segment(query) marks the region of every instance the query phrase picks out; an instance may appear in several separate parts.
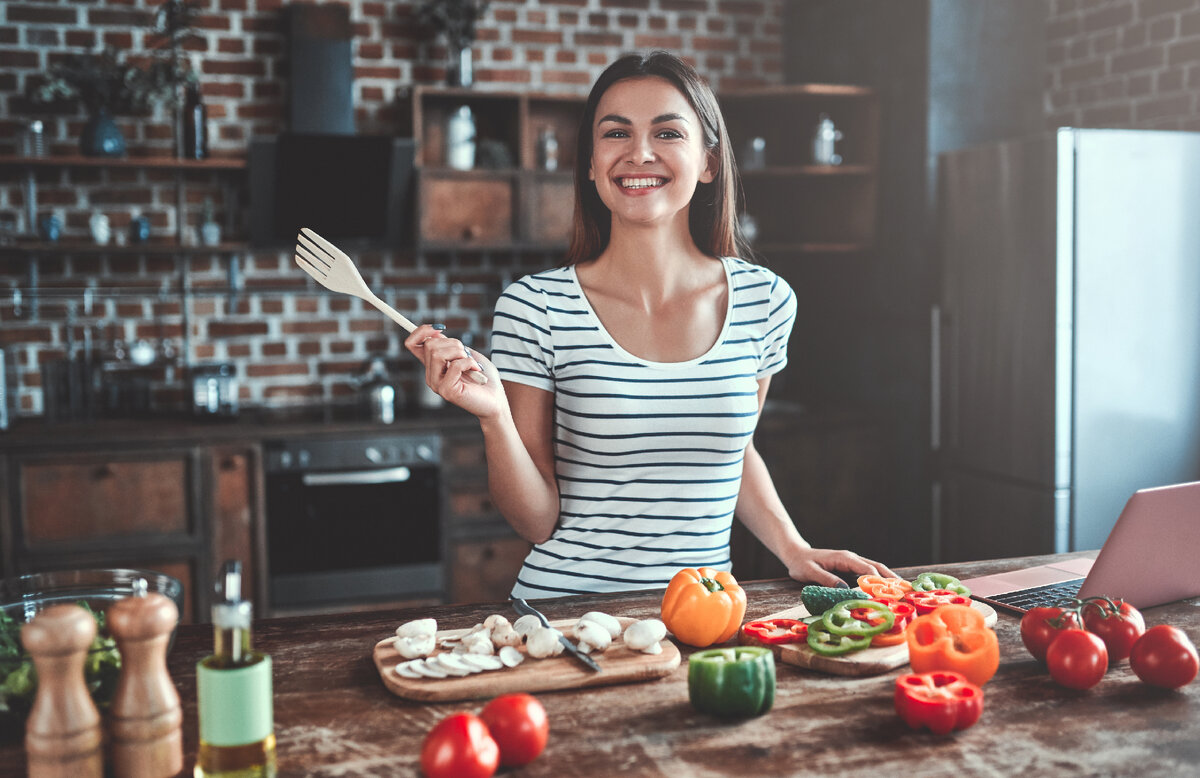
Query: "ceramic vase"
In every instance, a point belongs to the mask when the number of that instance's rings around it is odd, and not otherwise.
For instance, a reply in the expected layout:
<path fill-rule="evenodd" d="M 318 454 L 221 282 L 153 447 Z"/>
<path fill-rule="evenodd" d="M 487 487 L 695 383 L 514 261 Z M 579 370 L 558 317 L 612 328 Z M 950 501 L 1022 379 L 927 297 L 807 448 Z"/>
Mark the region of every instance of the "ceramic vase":
<path fill-rule="evenodd" d="M 107 245 L 112 237 L 112 232 L 109 217 L 98 211 L 93 213 L 89 220 L 89 228 L 94 241 L 97 245 Z"/>
<path fill-rule="evenodd" d="M 126 152 L 125 140 L 121 131 L 107 110 L 101 109 L 88 118 L 83 128 L 80 140 L 81 153 L 85 156 L 96 157 L 123 157 Z"/>

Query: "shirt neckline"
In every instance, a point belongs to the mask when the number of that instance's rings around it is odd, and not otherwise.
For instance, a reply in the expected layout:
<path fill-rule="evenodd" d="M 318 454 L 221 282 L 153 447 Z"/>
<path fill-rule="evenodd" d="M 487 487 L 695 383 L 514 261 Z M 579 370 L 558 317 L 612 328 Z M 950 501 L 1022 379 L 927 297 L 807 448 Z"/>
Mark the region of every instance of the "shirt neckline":
<path fill-rule="evenodd" d="M 712 345 L 706 352 L 690 360 L 675 362 L 659 362 L 646 359 L 633 354 L 620 345 L 610 333 L 594 310 L 578 278 L 575 264 L 568 267 L 570 281 L 581 299 L 589 317 L 608 344 L 620 355 L 631 361 L 648 367 L 671 370 L 687 368 L 701 363 L 711 358 L 725 341 L 731 323 L 734 301 L 734 290 L 729 257 L 719 257 L 724 271 L 727 293 L 727 300 L 724 318 L 720 332 Z"/>

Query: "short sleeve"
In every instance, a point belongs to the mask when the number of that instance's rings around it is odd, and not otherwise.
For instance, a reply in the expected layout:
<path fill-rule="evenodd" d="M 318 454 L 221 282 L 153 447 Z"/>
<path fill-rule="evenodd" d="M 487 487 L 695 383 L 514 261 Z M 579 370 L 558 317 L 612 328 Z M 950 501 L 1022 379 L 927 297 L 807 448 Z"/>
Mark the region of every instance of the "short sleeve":
<path fill-rule="evenodd" d="M 771 287 L 769 297 L 769 309 L 763 336 L 763 346 L 756 375 L 758 379 L 770 376 L 782 370 L 787 364 L 787 346 L 795 321 L 797 309 L 796 299 L 792 289 L 783 279 L 771 273 Z"/>
<path fill-rule="evenodd" d="M 490 357 L 503 379 L 550 391 L 554 390 L 554 355 L 545 297 L 532 277 L 527 276 L 510 285 L 501 295 L 496 304 L 493 322 Z"/>

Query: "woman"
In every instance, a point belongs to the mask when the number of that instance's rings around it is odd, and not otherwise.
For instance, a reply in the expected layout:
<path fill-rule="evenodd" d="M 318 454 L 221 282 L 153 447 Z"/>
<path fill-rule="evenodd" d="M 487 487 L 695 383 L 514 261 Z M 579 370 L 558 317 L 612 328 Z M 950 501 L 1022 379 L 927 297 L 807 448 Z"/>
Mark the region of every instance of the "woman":
<path fill-rule="evenodd" d="M 813 549 L 801 538 L 782 504 L 751 438 L 772 376 L 786 365 L 786 345 L 795 315 L 795 298 L 787 284 L 766 269 L 738 259 L 735 164 L 715 95 L 692 68 L 668 53 L 619 58 L 598 78 L 585 105 L 577 142 L 574 232 L 565 266 L 523 278 L 506 289 L 496 306 L 491 362 L 429 326 L 419 327 L 404 344 L 425 363 L 427 384 L 441 396 L 478 416 L 484 435 L 492 501 L 519 534 L 534 543 L 512 593 L 535 598 L 663 586 L 682 567 L 730 568 L 729 537 L 734 513 L 783 562 L 794 579 L 841 586 L 833 571 L 893 575 L 887 567 L 847 551 Z M 462 379 L 476 369 L 492 379 L 483 385 Z"/>

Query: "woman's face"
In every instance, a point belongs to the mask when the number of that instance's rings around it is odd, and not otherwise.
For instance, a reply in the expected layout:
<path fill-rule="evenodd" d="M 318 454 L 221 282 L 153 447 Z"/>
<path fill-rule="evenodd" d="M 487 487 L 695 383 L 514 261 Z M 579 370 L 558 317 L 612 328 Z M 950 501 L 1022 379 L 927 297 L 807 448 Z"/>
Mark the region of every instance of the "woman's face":
<path fill-rule="evenodd" d="M 702 145 L 703 131 L 698 117 L 683 94 L 668 81 L 655 75 L 622 80 L 612 85 L 602 96 L 598 103 L 593 126 L 593 149 L 589 173 L 601 199 L 617 220 L 642 225 L 670 222 L 681 217 L 686 225 L 688 208 L 698 182 L 710 183 L 714 176 L 709 156 Z"/>

